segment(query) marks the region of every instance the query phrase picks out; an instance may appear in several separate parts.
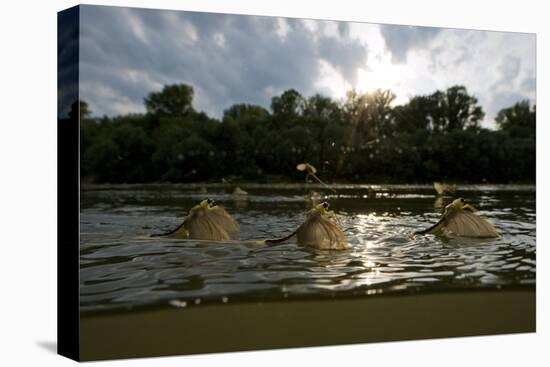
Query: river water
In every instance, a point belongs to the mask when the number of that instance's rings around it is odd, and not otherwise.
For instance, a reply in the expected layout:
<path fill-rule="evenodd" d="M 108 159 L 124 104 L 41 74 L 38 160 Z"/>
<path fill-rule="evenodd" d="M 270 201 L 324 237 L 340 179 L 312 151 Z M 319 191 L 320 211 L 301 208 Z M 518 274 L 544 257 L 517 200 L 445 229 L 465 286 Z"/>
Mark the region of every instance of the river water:
<path fill-rule="evenodd" d="M 225 192 L 223 185 L 104 185 L 84 186 L 81 191 L 80 242 L 80 310 L 85 313 L 141 307 L 195 307 L 206 304 L 256 300 L 260 301 L 320 297 L 370 297 L 378 294 L 432 292 L 470 288 L 534 288 L 536 279 L 536 220 L 535 187 L 520 185 L 492 185 L 458 186 L 454 197 L 460 196 L 477 208 L 502 234 L 500 238 L 489 240 L 447 240 L 430 235 L 413 237 L 412 232 L 426 227 L 438 220 L 444 207 L 453 197 L 436 197 L 434 189 L 427 185 L 337 185 L 334 192 L 322 187 L 298 185 L 242 185 L 249 194 L 240 198 Z M 324 252 L 304 247 L 294 241 L 270 246 L 259 244 L 252 240 L 285 236 L 302 222 L 304 213 L 311 205 L 305 198 L 311 188 L 320 191 L 336 213 L 351 248 L 344 251 Z M 182 240 L 147 236 L 172 229 L 183 221 L 188 210 L 206 197 L 212 198 L 239 222 L 241 230 L 237 241 L 222 243 Z"/>

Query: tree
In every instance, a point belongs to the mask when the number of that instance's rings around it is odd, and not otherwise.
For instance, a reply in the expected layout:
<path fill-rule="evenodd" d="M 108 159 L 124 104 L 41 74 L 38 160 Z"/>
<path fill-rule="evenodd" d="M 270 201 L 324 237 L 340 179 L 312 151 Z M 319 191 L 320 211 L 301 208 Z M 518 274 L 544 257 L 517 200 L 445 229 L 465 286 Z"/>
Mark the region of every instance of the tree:
<path fill-rule="evenodd" d="M 342 144 L 334 134 L 328 134 L 328 128 L 332 126 L 336 126 L 340 124 L 342 119 L 340 106 L 330 98 L 319 94 L 315 94 L 306 101 L 303 113 L 303 120 L 308 129 L 305 131 L 313 135 L 314 139 L 302 138 L 302 147 L 298 148 L 300 152 L 312 147 L 308 147 L 307 142 L 313 140 L 313 147 L 318 154 L 313 161 L 320 169 L 321 175 L 325 175 L 325 165 L 331 165 L 335 166 L 337 162 L 328 160 L 329 156 L 328 154 L 330 150 L 339 149 Z"/>
<path fill-rule="evenodd" d="M 304 180 L 295 168 L 297 163 L 309 162 L 318 168 L 320 176 L 326 180 L 349 180 L 353 182 L 430 182 L 434 180 L 448 180 L 462 182 L 533 182 L 535 178 L 535 107 L 524 100 L 501 110 L 496 117 L 497 131 L 478 127 L 484 114 L 475 97 L 469 95 L 464 87 L 456 86 L 426 95 L 413 96 L 407 104 L 392 107 L 395 96 L 390 90 L 377 90 L 367 93 L 349 92 L 343 103 L 319 94 L 305 98 L 292 88 L 272 99 L 273 114 L 263 107 L 246 104 L 235 104 L 226 109 L 221 120 L 209 117 L 206 113 L 194 111 L 192 106 L 193 88 L 185 85 L 172 85 L 152 93 L 146 99 L 149 113 L 100 118 L 92 118 L 87 102 L 79 101 L 72 105 L 72 118 L 80 117 L 81 174 L 84 179 L 99 182 L 152 182 L 219 181 L 222 177 L 233 176 L 237 179 L 272 182 L 279 178 L 283 180 Z"/>
<path fill-rule="evenodd" d="M 250 119 L 265 120 L 269 116 L 269 112 L 261 106 L 252 105 L 248 104 L 236 104 L 231 106 L 231 107 L 224 111 L 224 118 L 243 119 Z"/>
<path fill-rule="evenodd" d="M 277 96 L 272 98 L 271 107 L 274 116 L 279 118 L 288 119 L 293 119 L 297 117 L 302 115 L 303 112 L 306 105 L 306 101 L 302 95 L 294 89 L 290 89 L 284 92 L 283 92 L 281 96 Z"/>
<path fill-rule="evenodd" d="M 395 128 L 399 133 L 406 132 L 412 133 L 419 130 L 424 131 L 428 131 L 430 128 L 432 117 L 430 112 L 434 109 L 433 99 L 428 96 L 415 96 L 406 104 L 400 106 L 396 106 L 393 110 L 393 117 Z"/>
<path fill-rule="evenodd" d="M 430 96 L 431 102 L 431 110 L 430 114 L 432 125 L 432 129 L 437 132 L 448 132 L 456 129 L 461 130 L 468 128 L 479 129 L 479 123 L 484 117 L 484 113 L 476 98 L 468 94 L 466 87 L 462 86 L 453 86 L 444 91 L 437 91 Z"/>
<path fill-rule="evenodd" d="M 525 136 L 534 135 L 536 126 L 536 105 L 530 106 L 529 100 L 526 100 L 515 103 L 512 107 L 506 108 L 499 111 L 495 119 L 497 126 L 503 131 L 518 134 L 518 136 Z"/>
<path fill-rule="evenodd" d="M 91 116 L 91 111 L 90 111 L 88 103 L 83 100 L 77 100 L 71 105 L 71 109 L 69 112 L 69 118 L 71 119 L 75 119 L 79 117 L 81 121 Z"/>
<path fill-rule="evenodd" d="M 339 105 L 330 98 L 319 94 L 315 94 L 307 99 L 304 105 L 303 116 L 306 118 L 312 118 L 320 120 L 339 122 L 340 118 L 340 113 L 341 113 Z"/>
<path fill-rule="evenodd" d="M 152 114 L 160 115 L 164 115 L 172 117 L 184 117 L 194 112 L 192 105 L 194 91 L 191 86 L 185 84 L 165 85 L 161 92 L 151 92 L 144 101 L 147 111 Z"/>
<path fill-rule="evenodd" d="M 391 105 L 395 98 L 395 94 L 388 90 L 382 90 L 378 89 L 371 93 L 365 93 L 361 94 L 353 90 L 347 93 L 343 108 L 347 120 L 355 127 L 354 134 L 354 139 L 359 145 L 363 145 L 381 137 L 387 133 L 390 127 L 392 110 Z"/>
<path fill-rule="evenodd" d="M 269 112 L 262 107 L 248 104 L 236 104 L 224 111 L 222 122 L 226 123 L 230 121 L 237 121 L 240 126 L 239 128 L 247 131 L 247 133 L 252 134 L 259 124 L 265 124 L 269 118 Z"/>

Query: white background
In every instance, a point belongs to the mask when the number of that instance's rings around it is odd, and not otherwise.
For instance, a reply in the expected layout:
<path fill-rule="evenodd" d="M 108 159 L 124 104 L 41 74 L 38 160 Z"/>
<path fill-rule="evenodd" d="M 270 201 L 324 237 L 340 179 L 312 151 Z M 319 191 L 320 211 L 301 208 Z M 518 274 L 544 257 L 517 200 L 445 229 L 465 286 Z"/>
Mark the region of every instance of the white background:
<path fill-rule="evenodd" d="M 45 1 L 13 1 L 4 3 L 0 13 L 0 94 L 0 186 L 0 345 L 0 366 L 69 365 L 75 363 L 55 354 L 56 330 L 56 86 L 57 79 L 56 50 L 56 12 L 78 3 L 73 1 L 49 0 Z M 547 365 L 549 360 L 548 253 L 547 248 L 549 217 L 546 208 L 548 204 L 548 170 L 543 167 L 550 148 L 543 143 L 549 138 L 545 100 L 550 82 L 542 67 L 549 60 L 550 36 L 545 1 L 517 0 L 513 2 L 469 0 L 441 1 L 403 0 L 375 1 L 358 1 L 338 0 L 325 3 L 290 0 L 248 1 L 179 0 L 134 0 L 130 1 L 91 1 L 95 4 L 132 6 L 310 18 L 529 32 L 537 33 L 537 296 L 537 333 L 507 336 L 477 337 L 409 342 L 378 343 L 362 345 L 237 353 L 100 362 L 93 363 L 102 366 L 163 366 L 167 365 L 218 366 L 269 366 L 314 364 L 318 366 L 333 366 L 348 363 L 373 366 L 415 365 L 430 366 L 532 366 Z"/>

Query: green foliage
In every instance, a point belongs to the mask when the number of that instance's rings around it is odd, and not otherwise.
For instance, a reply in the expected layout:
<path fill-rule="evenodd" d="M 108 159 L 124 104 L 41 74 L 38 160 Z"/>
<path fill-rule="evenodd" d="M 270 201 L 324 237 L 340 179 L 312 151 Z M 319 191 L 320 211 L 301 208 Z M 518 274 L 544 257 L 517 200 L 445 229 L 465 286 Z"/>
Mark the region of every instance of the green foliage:
<path fill-rule="evenodd" d="M 521 101 L 508 108 L 499 111 L 495 119 L 496 124 L 504 131 L 511 135 L 514 135 L 524 137 L 532 137 L 534 138 L 536 126 L 536 105 L 530 106 L 529 101 Z"/>
<path fill-rule="evenodd" d="M 479 129 L 479 124 L 484 117 L 484 113 L 476 98 L 468 94 L 465 86 L 453 86 L 444 91 L 437 91 L 430 95 L 413 97 L 408 104 L 394 108 L 393 113 L 395 120 L 395 125 L 398 131 L 413 131 L 418 129 L 431 131 L 435 133 L 446 133 L 454 130 L 475 129 Z"/>
<path fill-rule="evenodd" d="M 348 92 L 343 107 L 344 118 L 346 122 L 352 125 L 354 130 L 352 139 L 355 144 L 362 146 L 381 138 L 391 131 L 391 115 L 392 111 L 391 104 L 395 98 L 395 94 L 388 90 L 384 91 L 380 90 L 376 90 L 371 94 L 366 93 L 360 94 L 353 90 Z"/>
<path fill-rule="evenodd" d="M 462 130 L 466 128 L 479 128 L 479 122 L 484 118 L 484 113 L 481 107 L 477 105 L 477 99 L 469 94 L 464 86 L 454 86 L 449 88 L 444 92 L 438 91 L 431 95 L 432 109 L 431 115 L 432 119 L 432 127 L 434 131 L 442 132 L 456 130 Z"/>
<path fill-rule="evenodd" d="M 319 176 L 326 180 L 362 182 L 429 182 L 438 180 L 468 182 L 535 182 L 535 106 L 531 107 L 527 101 L 520 102 L 499 112 L 496 118 L 497 130 L 482 129 L 479 125 L 485 114 L 474 96 L 469 95 L 463 86 L 455 86 L 429 95 L 412 97 L 406 105 L 392 106 L 395 96 L 391 91 L 377 90 L 371 93 L 349 92 L 342 102 L 317 94 L 307 98 L 292 88 L 272 98 L 271 113 L 260 106 L 237 104 L 225 109 L 221 122 L 193 109 L 193 87 L 181 84 L 163 87 L 162 91 L 150 93 L 145 100 L 147 113 L 94 119 L 85 101 L 74 104 L 72 113 L 80 113 L 81 139 L 81 176 L 96 182 L 161 182 L 218 181 L 223 177 L 234 176 L 249 180 L 265 180 L 265 176 L 302 181 L 304 176 L 295 169 L 297 163 L 308 162 L 317 167 Z"/>
<path fill-rule="evenodd" d="M 184 84 L 179 84 L 177 85 L 171 85 L 165 86 L 161 92 L 156 92 L 150 93 L 144 101 L 148 112 L 154 114 L 160 115 L 177 116 L 181 117 L 193 112 L 192 103 L 194 92 L 192 87 Z"/>
<path fill-rule="evenodd" d="M 273 114 L 274 121 L 278 122 L 284 125 L 291 123 L 301 116 L 306 106 L 306 100 L 300 93 L 293 89 L 291 89 L 284 92 L 281 96 L 272 97 L 271 107 Z"/>

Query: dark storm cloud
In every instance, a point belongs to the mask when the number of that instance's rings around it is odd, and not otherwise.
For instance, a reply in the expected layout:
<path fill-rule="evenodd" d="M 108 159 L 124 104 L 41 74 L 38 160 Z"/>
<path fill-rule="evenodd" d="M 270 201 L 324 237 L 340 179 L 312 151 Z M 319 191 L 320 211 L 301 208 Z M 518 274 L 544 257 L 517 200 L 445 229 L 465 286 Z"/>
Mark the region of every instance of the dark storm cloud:
<path fill-rule="evenodd" d="M 392 62 L 397 63 L 405 63 L 407 59 L 407 53 L 410 49 L 417 48 L 424 48 L 441 30 L 441 28 L 394 25 L 381 25 L 381 33 L 386 43 L 386 47 L 391 51 L 392 57 Z"/>
<path fill-rule="evenodd" d="M 135 110 L 149 92 L 160 89 L 163 85 L 185 82 L 195 87 L 197 107 L 218 116 L 233 103 L 252 103 L 269 107 L 271 97 L 289 88 L 295 88 L 305 95 L 314 94 L 313 86 L 319 77 L 320 59 L 326 60 L 352 84 L 357 78 L 356 69 L 365 65 L 367 48 L 354 39 L 350 39 L 347 25 L 338 24 L 340 38 L 312 32 L 300 21 L 287 19 L 288 31 L 282 35 L 278 18 L 139 9 L 93 6 L 83 6 L 81 22 L 81 94 L 83 99 L 87 99 L 95 113 L 112 115 Z"/>

